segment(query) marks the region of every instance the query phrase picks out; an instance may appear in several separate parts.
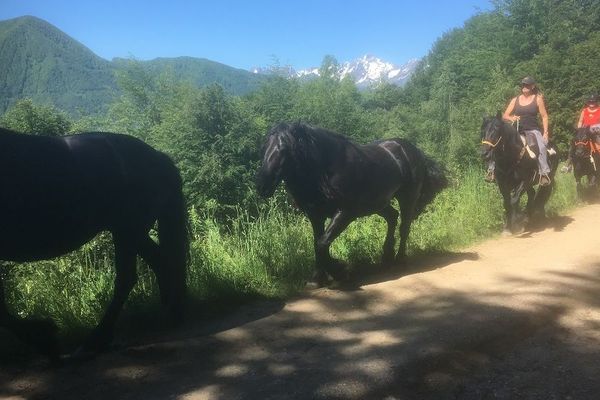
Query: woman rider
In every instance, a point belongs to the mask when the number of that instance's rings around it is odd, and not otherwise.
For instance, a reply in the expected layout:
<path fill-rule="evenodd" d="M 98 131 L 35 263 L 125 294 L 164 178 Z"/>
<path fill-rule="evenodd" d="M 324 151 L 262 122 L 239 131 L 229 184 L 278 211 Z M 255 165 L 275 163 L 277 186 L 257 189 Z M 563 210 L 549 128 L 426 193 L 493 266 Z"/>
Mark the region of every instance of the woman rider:
<path fill-rule="evenodd" d="M 581 112 L 577 125 L 577 128 L 588 127 L 590 128 L 590 133 L 595 134 L 600 133 L 600 98 L 597 93 L 592 93 L 587 99 L 584 107 Z M 572 167 L 572 162 L 575 150 L 572 142 L 571 144 L 568 157 L 565 167 L 564 165 L 560 172 L 569 172 Z M 595 140 L 599 146 L 600 135 L 596 135 Z"/>
<path fill-rule="evenodd" d="M 519 132 L 523 132 L 526 136 L 531 134 L 535 136 L 538 145 L 539 153 L 538 158 L 540 179 L 538 183 L 542 186 L 550 185 L 551 181 L 549 176 L 550 170 L 546 145 L 547 145 L 549 138 L 548 122 L 549 120 L 545 105 L 543 96 L 538 91 L 535 80 L 531 77 L 524 77 L 520 84 L 521 90 L 521 94 L 511 100 L 503 114 L 503 119 L 517 124 Z M 542 122 L 543 134 L 540 128 L 537 115 L 541 116 Z"/>

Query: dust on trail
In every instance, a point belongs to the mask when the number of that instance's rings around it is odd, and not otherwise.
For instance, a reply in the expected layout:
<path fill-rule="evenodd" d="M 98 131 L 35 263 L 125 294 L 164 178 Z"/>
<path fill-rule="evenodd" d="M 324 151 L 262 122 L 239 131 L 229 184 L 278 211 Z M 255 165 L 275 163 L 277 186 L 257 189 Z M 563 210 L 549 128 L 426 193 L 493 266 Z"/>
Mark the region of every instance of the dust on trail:
<path fill-rule="evenodd" d="M 406 270 L 368 278 L 371 282 L 354 291 L 319 289 L 279 306 L 275 304 L 250 305 L 234 315 L 214 323 L 217 334 L 185 333 L 186 337 L 114 351 L 94 360 L 57 369 L 11 367 L 0 370 L 0 398 L 112 399 L 319 399 L 600 399 L 600 205 L 590 205 L 553 220 L 546 230 L 516 237 L 494 239 L 455 254 L 419 260 Z"/>

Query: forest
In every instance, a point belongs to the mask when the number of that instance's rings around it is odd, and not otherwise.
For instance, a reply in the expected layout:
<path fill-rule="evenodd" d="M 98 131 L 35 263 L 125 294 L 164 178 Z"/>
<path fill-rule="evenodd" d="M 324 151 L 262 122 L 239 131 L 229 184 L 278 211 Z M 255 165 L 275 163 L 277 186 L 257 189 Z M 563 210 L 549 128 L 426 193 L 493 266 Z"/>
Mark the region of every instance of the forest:
<path fill-rule="evenodd" d="M 361 144 L 379 138 L 406 137 L 447 168 L 452 183 L 416 222 L 409 241 L 409 257 L 454 250 L 498 233 L 502 224 L 501 200 L 496 187 L 483 181 L 483 168 L 478 152 L 482 118 L 503 109 L 518 92 L 518 82 L 527 74 L 535 77 L 546 100 L 550 121 L 551 136 L 565 159 L 569 141 L 585 98 L 600 87 L 600 2 L 593 0 L 496 0 L 492 11 L 480 12 L 438 39 L 404 88 L 383 83 L 369 91 L 358 91 L 353 81 L 335 76 L 337 60 L 330 55 L 324 57 L 318 79 L 306 82 L 275 75 L 253 92 L 242 96 L 233 96 L 217 84 L 202 89 L 167 72 L 157 77 L 134 60 L 116 73 L 121 95 L 103 115 L 88 115 L 75 119 L 57 108 L 21 99 L 0 118 L 0 126 L 26 133 L 57 135 L 93 131 L 129 133 L 171 156 L 181 171 L 189 209 L 192 240 L 188 284 L 200 315 L 215 315 L 227 308 L 258 298 L 286 297 L 300 290 L 311 272 L 313 257 L 310 224 L 296 211 L 282 188 L 268 201 L 259 198 L 254 188 L 254 176 L 259 164 L 263 139 L 270 128 L 281 121 L 301 121 L 342 133 Z M 58 259 L 32 264 L 8 265 L 6 269 L 9 304 L 20 315 L 50 316 L 57 321 L 64 335 L 71 336 L 94 325 L 111 295 L 114 276 L 110 240 L 102 234 L 80 250 Z M 352 265 L 378 266 L 385 230 L 379 217 L 370 217 L 353 224 L 333 245 L 334 254 Z M 150 316 L 159 303 L 154 276 L 140 263 L 140 280 L 127 306 L 129 312 Z M 547 211 L 555 214 L 577 203 L 571 175 L 560 175 Z"/>

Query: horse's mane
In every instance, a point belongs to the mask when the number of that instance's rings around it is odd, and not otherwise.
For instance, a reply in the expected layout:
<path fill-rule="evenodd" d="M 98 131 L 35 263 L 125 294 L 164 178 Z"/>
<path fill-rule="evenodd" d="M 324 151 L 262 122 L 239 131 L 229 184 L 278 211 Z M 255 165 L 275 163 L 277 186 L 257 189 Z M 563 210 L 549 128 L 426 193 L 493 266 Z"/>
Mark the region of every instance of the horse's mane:
<path fill-rule="evenodd" d="M 336 188 L 332 187 L 327 175 L 327 168 L 330 162 L 334 157 L 345 154 L 344 149 L 350 146 L 356 148 L 357 146 L 348 138 L 338 133 L 299 122 L 293 123 L 280 123 L 272 129 L 271 134 L 277 134 L 286 145 L 296 171 L 295 176 L 301 186 L 310 183 L 316 184 L 320 192 L 327 197 L 335 196 Z"/>
<path fill-rule="evenodd" d="M 288 146 L 290 153 L 295 161 L 303 164 L 307 163 L 321 165 L 324 157 L 330 156 L 335 148 L 350 146 L 356 146 L 350 139 L 338 133 L 321 128 L 312 126 L 301 122 L 296 122 L 292 123 L 279 123 L 271 132 L 282 135 L 282 139 Z"/>

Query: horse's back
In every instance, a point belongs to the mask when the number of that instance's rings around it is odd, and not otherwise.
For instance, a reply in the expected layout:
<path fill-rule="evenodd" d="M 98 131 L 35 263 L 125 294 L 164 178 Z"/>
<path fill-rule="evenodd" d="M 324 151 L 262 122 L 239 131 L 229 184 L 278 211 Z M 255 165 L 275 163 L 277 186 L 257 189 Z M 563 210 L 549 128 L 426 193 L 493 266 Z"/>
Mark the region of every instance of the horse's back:
<path fill-rule="evenodd" d="M 150 224 L 155 216 L 161 194 L 161 173 L 173 167 L 166 161 L 166 157 L 141 141 L 125 135 L 102 133 L 89 133 L 60 137 L 46 137 L 0 132 L 0 244 L 0 259 L 22 260 L 44 258 L 61 254 L 78 247 L 103 230 L 113 230 L 118 224 L 124 224 L 137 218 L 136 222 Z"/>

